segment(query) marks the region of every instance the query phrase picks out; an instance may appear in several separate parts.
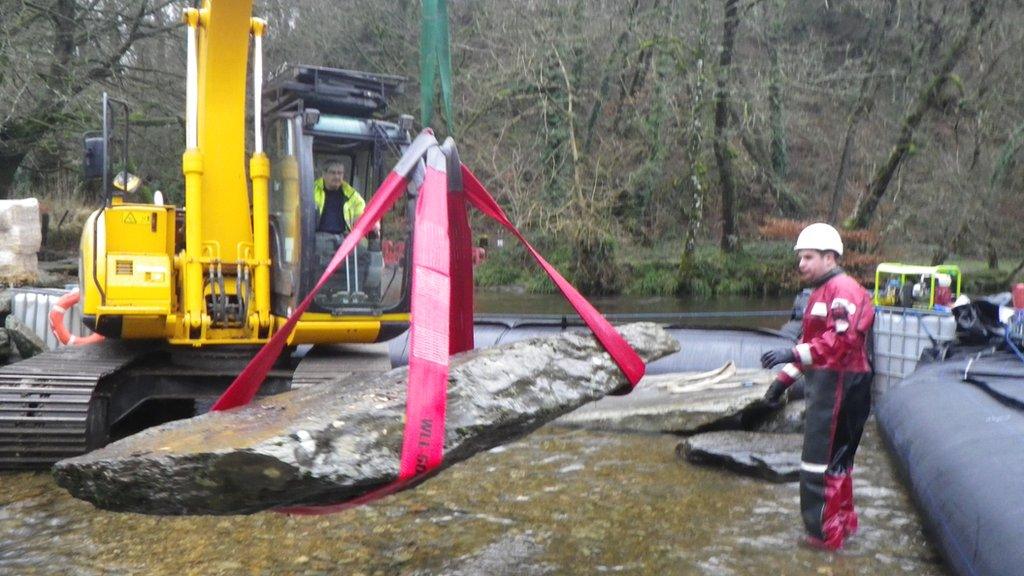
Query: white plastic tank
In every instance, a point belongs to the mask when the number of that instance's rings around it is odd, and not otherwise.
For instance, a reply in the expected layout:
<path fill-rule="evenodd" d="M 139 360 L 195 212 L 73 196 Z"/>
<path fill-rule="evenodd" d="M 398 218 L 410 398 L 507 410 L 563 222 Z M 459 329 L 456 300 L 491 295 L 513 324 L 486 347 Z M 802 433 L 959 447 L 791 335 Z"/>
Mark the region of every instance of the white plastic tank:
<path fill-rule="evenodd" d="M 60 344 L 49 325 L 49 312 L 59 299 L 71 290 L 66 289 L 52 288 L 16 288 L 11 290 L 13 294 L 11 314 L 17 318 L 35 332 L 46 344 L 50 350 L 57 348 Z M 92 334 L 82 322 L 81 306 L 79 302 L 65 313 L 64 319 L 65 323 L 72 335 L 85 336 Z"/>
<path fill-rule="evenodd" d="M 951 313 L 905 308 L 884 307 L 878 306 L 876 310 L 874 326 L 874 365 L 875 373 L 873 391 L 876 400 L 893 388 L 899 385 L 905 377 L 914 371 L 923 351 L 928 348 L 939 346 L 954 340 L 956 333 L 956 322 Z"/>

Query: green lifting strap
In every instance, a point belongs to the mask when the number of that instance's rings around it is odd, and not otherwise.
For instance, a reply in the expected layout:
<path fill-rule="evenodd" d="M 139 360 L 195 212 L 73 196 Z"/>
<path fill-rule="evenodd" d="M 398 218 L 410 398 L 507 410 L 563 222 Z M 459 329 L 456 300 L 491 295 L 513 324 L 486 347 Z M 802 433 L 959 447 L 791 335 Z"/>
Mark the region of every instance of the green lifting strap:
<path fill-rule="evenodd" d="M 451 62 L 447 0 L 422 0 L 422 18 L 420 62 L 421 84 L 421 120 L 424 127 L 430 126 L 433 119 L 435 88 L 439 70 L 445 124 L 449 137 L 454 135 L 452 108 L 452 85 Z"/>

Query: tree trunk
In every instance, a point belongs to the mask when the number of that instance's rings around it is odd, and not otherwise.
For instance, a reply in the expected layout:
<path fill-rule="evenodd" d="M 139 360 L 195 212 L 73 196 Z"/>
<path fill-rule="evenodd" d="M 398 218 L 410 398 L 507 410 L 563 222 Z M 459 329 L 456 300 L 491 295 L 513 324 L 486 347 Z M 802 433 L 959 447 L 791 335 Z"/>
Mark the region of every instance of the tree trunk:
<path fill-rule="evenodd" d="M 958 250 L 960 244 L 970 229 L 971 220 L 967 214 L 962 214 L 961 219 L 957 227 L 957 231 L 951 236 L 949 241 L 941 243 L 933 254 L 931 260 L 931 265 L 936 266 L 944 263 L 950 254 Z"/>
<path fill-rule="evenodd" d="M 611 80 L 616 70 L 616 62 L 624 58 L 620 56 L 627 39 L 633 32 L 635 18 L 640 0 L 634 0 L 628 12 L 628 25 L 619 35 L 608 59 L 599 89 L 597 98 L 594 99 L 588 118 L 583 149 L 585 155 L 591 151 L 595 127 L 604 103 L 607 98 L 611 88 Z"/>
<path fill-rule="evenodd" d="M 993 270 L 998 270 L 999 266 L 998 254 L 995 243 L 990 240 L 986 242 L 986 252 L 988 269 Z"/>
<path fill-rule="evenodd" d="M 915 131 L 928 111 L 936 105 L 938 96 L 948 81 L 953 69 L 965 51 L 974 31 L 982 19 L 987 7 L 987 0 L 973 0 L 970 7 L 971 15 L 967 28 L 955 42 L 932 79 L 919 94 L 911 112 L 904 118 L 898 139 L 885 164 L 879 168 L 853 213 L 843 225 L 849 229 L 863 229 L 868 227 L 892 179 L 896 173 L 911 146 Z"/>
<path fill-rule="evenodd" d="M 775 198 L 782 211 L 799 213 L 803 211 L 804 205 L 800 198 L 795 195 L 790 191 L 781 177 L 775 170 L 771 143 L 765 143 L 764 139 L 746 129 L 742 129 L 738 132 L 744 149 L 758 169 L 757 176 L 762 184 L 768 187 L 769 191 Z M 741 125 L 741 115 L 733 106 L 730 111 L 733 120 L 737 125 Z"/>
<path fill-rule="evenodd" d="M 681 264 L 685 265 L 696 249 L 696 241 L 703 223 L 703 219 L 706 169 L 700 158 L 704 140 L 704 125 L 702 121 L 705 105 L 706 68 L 705 63 L 710 51 L 710 42 L 709 38 L 711 21 L 710 8 L 710 0 L 699 0 L 698 11 L 698 44 L 695 59 L 695 76 L 692 83 L 690 103 L 690 122 L 686 150 L 686 159 L 690 168 L 687 183 L 690 193 L 690 202 L 685 214 L 688 224 L 684 240 Z"/>
<path fill-rule="evenodd" d="M 11 153 L 0 153 L 0 199 L 7 199 L 11 197 L 13 190 L 13 184 L 16 171 L 25 157 L 24 153 L 13 152 Z"/>
<path fill-rule="evenodd" d="M 781 180 L 785 178 L 788 170 L 788 151 L 787 147 L 782 94 L 782 85 L 783 81 L 778 49 L 774 38 L 771 38 L 769 47 L 771 66 L 771 71 L 768 92 L 769 111 L 771 136 L 770 141 L 771 166 L 773 174 L 773 179 Z"/>
<path fill-rule="evenodd" d="M 638 63 L 633 72 L 632 78 L 627 89 L 623 83 L 623 91 L 620 95 L 619 104 L 620 108 L 628 101 L 633 100 L 642 88 L 650 72 L 653 63 L 654 49 L 653 44 L 649 42 L 645 42 L 644 46 L 641 50 L 638 57 Z M 660 0 L 653 0 L 648 10 L 653 11 L 659 10 Z"/>
<path fill-rule="evenodd" d="M 864 79 L 861 84 L 858 99 L 849 118 L 841 155 L 831 199 L 829 215 L 829 222 L 835 224 L 838 219 L 838 212 L 841 207 L 853 144 L 860 124 L 873 110 L 874 100 L 879 84 L 875 78 L 875 74 L 888 31 L 891 27 L 896 10 L 896 0 L 889 0 L 883 26 L 879 29 L 866 67 Z"/>
<path fill-rule="evenodd" d="M 730 79 L 736 32 L 739 23 L 737 6 L 739 0 L 725 0 L 725 15 L 716 94 L 714 151 L 722 188 L 722 226 L 720 244 L 722 250 L 726 252 L 734 252 L 738 246 L 735 209 L 735 176 L 732 161 L 733 152 L 729 144 L 730 94 Z"/>

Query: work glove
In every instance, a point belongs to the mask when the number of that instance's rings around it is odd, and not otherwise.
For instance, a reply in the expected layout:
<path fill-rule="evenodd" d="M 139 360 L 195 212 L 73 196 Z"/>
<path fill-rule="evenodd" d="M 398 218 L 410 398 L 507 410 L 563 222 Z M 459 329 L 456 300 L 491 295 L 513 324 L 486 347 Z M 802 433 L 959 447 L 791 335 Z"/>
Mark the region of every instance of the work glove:
<path fill-rule="evenodd" d="M 776 379 L 770 384 L 763 397 L 764 402 L 771 407 L 776 408 L 782 405 L 781 400 L 787 388 L 785 384 L 779 380 Z"/>
<path fill-rule="evenodd" d="M 779 364 L 790 363 L 796 361 L 796 354 L 792 348 L 780 348 L 765 352 L 761 357 L 761 364 L 763 368 L 770 368 Z"/>

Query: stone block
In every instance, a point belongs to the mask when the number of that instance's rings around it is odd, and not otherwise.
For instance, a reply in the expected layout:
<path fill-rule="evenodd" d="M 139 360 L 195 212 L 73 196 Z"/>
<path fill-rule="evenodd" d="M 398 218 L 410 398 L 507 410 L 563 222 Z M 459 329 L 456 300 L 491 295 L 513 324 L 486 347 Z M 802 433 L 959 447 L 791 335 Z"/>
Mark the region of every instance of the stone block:
<path fill-rule="evenodd" d="M 20 254 L 34 254 L 39 251 L 42 239 L 40 213 L 38 200 L 34 198 L 17 200 L 0 200 L 0 245 L 4 250 Z"/>
<path fill-rule="evenodd" d="M 13 252 L 5 249 L 0 249 L 0 283 L 17 286 L 31 284 L 37 281 L 39 274 L 38 258 L 36 253 L 25 254 Z"/>

